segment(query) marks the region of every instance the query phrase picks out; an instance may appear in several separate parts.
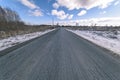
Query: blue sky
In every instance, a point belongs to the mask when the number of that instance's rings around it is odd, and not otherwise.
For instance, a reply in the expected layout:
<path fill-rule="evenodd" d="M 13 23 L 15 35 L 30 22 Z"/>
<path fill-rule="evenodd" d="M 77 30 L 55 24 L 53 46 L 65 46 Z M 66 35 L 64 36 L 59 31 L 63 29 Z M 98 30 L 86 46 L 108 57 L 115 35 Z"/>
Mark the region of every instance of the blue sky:
<path fill-rule="evenodd" d="M 0 0 L 0 6 L 6 7 L 10 8 L 15 11 L 20 15 L 21 19 L 27 23 L 34 24 L 48 24 L 52 22 L 52 18 L 53 19 L 57 22 L 66 22 L 66 23 L 70 21 L 70 22 L 74 21 L 73 22 L 81 21 L 82 23 L 86 21 L 88 22 L 91 21 L 95 22 L 101 20 L 103 23 L 103 20 L 110 19 L 110 21 L 113 17 L 113 20 L 120 18 L 120 0 Z M 104 23 L 107 24 L 109 23 Z M 113 23 L 116 24 L 118 23 Z"/>

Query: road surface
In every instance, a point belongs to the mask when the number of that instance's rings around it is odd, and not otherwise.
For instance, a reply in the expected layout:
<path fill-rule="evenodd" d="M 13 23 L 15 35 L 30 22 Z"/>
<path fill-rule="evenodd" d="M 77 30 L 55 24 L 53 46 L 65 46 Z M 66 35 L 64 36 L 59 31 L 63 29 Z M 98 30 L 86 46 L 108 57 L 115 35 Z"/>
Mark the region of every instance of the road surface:
<path fill-rule="evenodd" d="M 0 80 L 120 80 L 120 60 L 112 56 L 109 51 L 106 50 L 97 46 L 82 38 L 66 30 L 61 28 L 62 29 L 58 29 L 40 37 L 33 41 L 10 52 L 0 57 Z"/>

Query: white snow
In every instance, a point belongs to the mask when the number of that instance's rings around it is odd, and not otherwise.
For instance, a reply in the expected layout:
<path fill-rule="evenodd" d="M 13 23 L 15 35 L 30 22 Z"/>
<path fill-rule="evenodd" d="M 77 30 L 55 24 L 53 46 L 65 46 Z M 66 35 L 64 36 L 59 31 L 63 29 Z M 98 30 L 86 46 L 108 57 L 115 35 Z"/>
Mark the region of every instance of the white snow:
<path fill-rule="evenodd" d="M 52 30 L 48 30 L 41 32 L 36 32 L 22 35 L 12 36 L 14 37 L 9 37 L 5 39 L 1 39 L 0 42 L 0 51 L 4 50 L 5 49 L 13 46 L 26 41 L 40 36 L 45 34 L 49 32 L 54 30 L 53 28 Z"/>
<path fill-rule="evenodd" d="M 120 32 L 119 30 L 117 35 L 116 36 L 113 32 L 107 31 L 87 31 L 73 30 L 68 30 L 84 38 L 85 39 L 86 39 L 100 46 L 108 49 L 120 55 Z"/>

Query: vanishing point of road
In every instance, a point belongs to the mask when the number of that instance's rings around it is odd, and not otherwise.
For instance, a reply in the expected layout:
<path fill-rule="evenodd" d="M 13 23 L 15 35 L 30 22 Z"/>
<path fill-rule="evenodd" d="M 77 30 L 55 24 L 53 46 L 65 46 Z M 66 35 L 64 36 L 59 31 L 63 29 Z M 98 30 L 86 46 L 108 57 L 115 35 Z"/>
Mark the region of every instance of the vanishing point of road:
<path fill-rule="evenodd" d="M 0 80 L 120 80 L 120 59 L 112 55 L 110 51 L 107 50 L 97 46 L 94 44 L 78 36 L 77 35 L 62 28 L 60 28 L 46 34 L 20 47 L 15 49 L 8 52 L 3 52 L 5 51 L 0 52 L 0 56 L 2 54 L 0 57 Z"/>

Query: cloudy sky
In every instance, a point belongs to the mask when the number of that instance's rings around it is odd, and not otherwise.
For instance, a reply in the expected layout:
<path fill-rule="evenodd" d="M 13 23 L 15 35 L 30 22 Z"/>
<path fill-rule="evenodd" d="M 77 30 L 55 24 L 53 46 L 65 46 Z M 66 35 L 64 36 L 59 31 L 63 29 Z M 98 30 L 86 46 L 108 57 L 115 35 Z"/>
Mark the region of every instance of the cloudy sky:
<path fill-rule="evenodd" d="M 93 24 L 106 25 L 120 25 L 120 0 L 0 0 L 0 6 L 6 7 L 10 8 L 18 13 L 23 21 L 24 21 L 31 24 L 46 24 L 51 23 L 53 19 L 57 22 L 67 24 L 69 23 L 73 24 L 77 22 L 82 25 L 89 25 Z"/>

